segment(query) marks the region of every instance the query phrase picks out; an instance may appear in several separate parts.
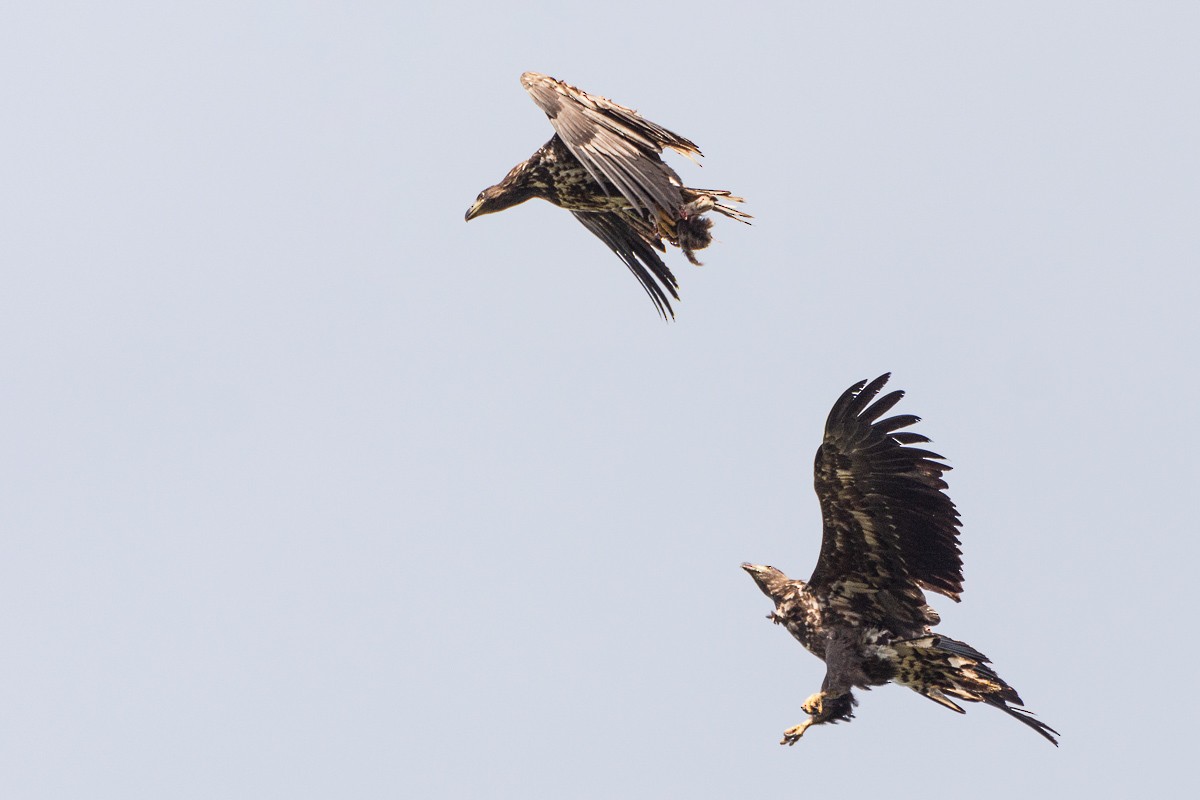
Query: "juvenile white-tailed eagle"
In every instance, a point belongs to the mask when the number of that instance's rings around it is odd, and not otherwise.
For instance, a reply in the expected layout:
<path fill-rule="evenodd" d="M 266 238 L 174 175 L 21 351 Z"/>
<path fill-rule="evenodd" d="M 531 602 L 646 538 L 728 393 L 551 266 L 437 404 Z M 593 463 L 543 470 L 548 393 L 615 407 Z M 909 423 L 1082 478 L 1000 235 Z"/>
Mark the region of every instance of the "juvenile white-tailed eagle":
<path fill-rule="evenodd" d="M 823 540 L 817 564 L 808 582 L 790 579 L 774 567 L 747 563 L 742 566 L 776 605 L 770 617 L 827 664 L 822 688 L 801 706 L 810 718 L 786 731 L 780 744 L 794 745 L 810 725 L 849 720 L 856 702 L 851 690 L 896 682 L 948 708 L 965 713 L 955 701 L 982 702 L 1015 717 L 1057 746 L 1056 731 L 1027 712 L 1018 693 L 995 673 L 987 657 L 969 645 L 931 631 L 940 618 L 925 600 L 924 589 L 958 600 L 962 589 L 962 566 L 958 540 L 959 516 L 945 490 L 943 457 L 915 446 L 930 441 L 923 435 L 903 430 L 920 420 L 914 415 L 900 415 L 881 419 L 904 395 L 897 390 L 875 399 L 890 376 L 886 374 L 869 383 L 861 381 L 847 389 L 831 410 L 815 462 L 815 485 L 823 517 Z"/>
<path fill-rule="evenodd" d="M 692 264 L 700 265 L 693 252 L 710 245 L 712 220 L 702 216 L 711 210 L 744 222 L 750 217 L 727 203 L 745 202 L 727 191 L 688 188 L 660 157 L 665 147 L 690 157 L 702 155 L 693 142 L 642 118 L 633 110 L 544 75 L 526 71 L 520 81 L 551 122 L 556 134 L 527 160 L 515 166 L 499 184 L 483 190 L 465 214 L 468 221 L 480 215 L 501 211 L 536 197 L 571 211 L 578 220 L 618 255 L 642 285 L 663 318 L 674 315 L 669 298 L 679 299 L 676 278 L 657 253 L 665 251 L 664 241 L 682 250 Z"/>

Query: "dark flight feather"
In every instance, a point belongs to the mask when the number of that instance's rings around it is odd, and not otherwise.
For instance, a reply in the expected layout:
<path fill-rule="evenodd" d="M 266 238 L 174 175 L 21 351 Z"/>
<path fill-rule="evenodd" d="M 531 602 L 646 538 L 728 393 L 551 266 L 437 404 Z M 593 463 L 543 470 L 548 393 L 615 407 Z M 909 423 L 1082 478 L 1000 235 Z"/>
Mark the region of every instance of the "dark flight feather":
<path fill-rule="evenodd" d="M 954 505 L 942 491 L 946 486 L 940 475 L 949 469 L 938 454 L 911 446 L 896 435 L 896 431 L 920 421 L 915 415 L 900 415 L 876 422 L 904 396 L 902 391 L 893 391 L 870 404 L 890 376 L 884 374 L 870 383 L 858 382 L 839 398 L 827 419 L 825 436 L 815 458 L 815 489 L 821 504 L 824 527 L 821 553 L 809 584 L 816 589 L 829 587 L 840 579 L 851 578 L 903 597 L 912 597 L 917 586 L 957 599 L 962 590 L 962 567 L 957 530 L 960 524 Z"/>
<path fill-rule="evenodd" d="M 627 218 L 615 212 L 586 214 L 573 211 L 575 216 L 586 228 L 603 241 L 620 257 L 640 283 L 662 316 L 670 314 L 670 303 L 666 293 L 678 300 L 676 279 L 672 272 L 648 243 L 646 237 L 639 235 Z"/>

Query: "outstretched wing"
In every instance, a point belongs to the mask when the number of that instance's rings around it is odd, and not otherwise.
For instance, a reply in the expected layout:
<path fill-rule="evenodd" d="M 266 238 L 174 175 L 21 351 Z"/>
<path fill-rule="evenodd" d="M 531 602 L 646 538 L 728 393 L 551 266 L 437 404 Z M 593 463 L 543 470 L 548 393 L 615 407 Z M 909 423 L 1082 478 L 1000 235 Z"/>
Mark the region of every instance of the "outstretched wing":
<path fill-rule="evenodd" d="M 678 299 L 676 278 L 649 242 L 648 238 L 657 242 L 647 224 L 645 233 L 639 233 L 636 219 L 621 212 L 588 213 L 572 212 L 577 219 L 620 257 L 640 283 L 664 319 L 675 317 L 668 296 Z"/>
<path fill-rule="evenodd" d="M 521 76 L 521 82 L 536 103 L 548 116 L 557 134 L 595 180 L 618 191 L 637 209 L 648 212 L 663 211 L 672 219 L 676 218 L 683 203 L 678 175 L 658 157 L 666 147 L 688 156 L 702 155 L 693 142 L 642 118 L 635 111 L 542 74 L 527 72 Z"/>
<path fill-rule="evenodd" d="M 957 601 L 962 590 L 961 552 L 958 547 L 958 514 L 947 494 L 942 474 L 949 469 L 935 453 L 913 446 L 930 441 L 924 435 L 900 430 L 920 421 L 915 415 L 902 415 L 881 419 L 904 395 L 898 390 L 875 399 L 891 375 L 885 374 L 871 382 L 859 381 L 840 397 L 828 416 L 824 439 L 815 460 L 815 485 L 823 515 L 823 538 L 820 556 L 809 585 L 814 589 L 863 596 L 860 613 L 875 618 L 898 614 L 916 620 L 924 601 L 920 588 L 937 592 Z"/>

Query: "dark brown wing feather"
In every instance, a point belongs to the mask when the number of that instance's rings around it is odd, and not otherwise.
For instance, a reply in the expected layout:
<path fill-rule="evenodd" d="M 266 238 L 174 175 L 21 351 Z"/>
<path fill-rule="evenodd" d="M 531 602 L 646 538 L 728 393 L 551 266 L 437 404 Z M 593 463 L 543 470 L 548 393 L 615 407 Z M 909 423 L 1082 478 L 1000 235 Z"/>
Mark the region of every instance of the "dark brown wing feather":
<path fill-rule="evenodd" d="M 639 281 L 663 318 L 675 317 L 667 294 L 678 301 L 676 278 L 649 242 L 648 238 L 657 242 L 648 226 L 641 234 L 636 226 L 637 220 L 621 212 L 588 213 L 572 212 L 578 220 L 617 254 Z"/>
<path fill-rule="evenodd" d="M 809 584 L 815 589 L 827 589 L 838 580 L 849 579 L 919 604 L 918 586 L 957 599 L 962 589 L 962 568 L 958 537 L 959 517 L 941 475 L 951 468 L 937 460 L 943 457 L 912 445 L 930 441 L 922 435 L 898 430 L 920 421 L 916 416 L 904 415 L 881 419 L 904 395 L 898 390 L 874 400 L 891 375 L 885 374 L 867 384 L 864 380 L 849 388 L 836 402 L 828 417 L 824 439 L 815 460 L 815 489 L 820 500 L 824 526 L 821 554 Z"/>
<path fill-rule="evenodd" d="M 683 203 L 678 175 L 658 157 L 668 147 L 688 156 L 701 155 L 693 142 L 642 118 L 633 110 L 601 97 L 592 95 L 548 76 L 527 71 L 521 77 L 521 82 L 536 103 L 548 116 L 557 134 L 595 180 L 618 191 L 638 209 L 649 212 L 663 211 L 672 219 L 676 218 Z"/>

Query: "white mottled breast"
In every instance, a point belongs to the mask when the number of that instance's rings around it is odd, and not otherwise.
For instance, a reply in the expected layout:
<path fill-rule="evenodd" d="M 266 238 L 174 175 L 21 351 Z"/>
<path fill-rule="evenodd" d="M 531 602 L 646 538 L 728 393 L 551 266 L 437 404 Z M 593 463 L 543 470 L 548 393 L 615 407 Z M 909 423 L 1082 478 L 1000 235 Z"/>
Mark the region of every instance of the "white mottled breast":
<path fill-rule="evenodd" d="M 822 632 L 822 610 L 817 599 L 802 591 L 795 591 L 781 601 L 771 619 L 778 624 L 783 624 L 793 636 L 807 649 L 824 660 L 825 644 Z"/>
<path fill-rule="evenodd" d="M 555 185 L 559 192 L 560 206 L 569 210 L 592 212 L 618 211 L 632 207 L 629 201 L 622 195 L 618 193 L 600 194 L 601 187 L 582 166 L 575 164 L 570 165 L 557 163 L 552 166 Z M 579 191 L 568 193 L 567 187 L 578 187 Z"/>

